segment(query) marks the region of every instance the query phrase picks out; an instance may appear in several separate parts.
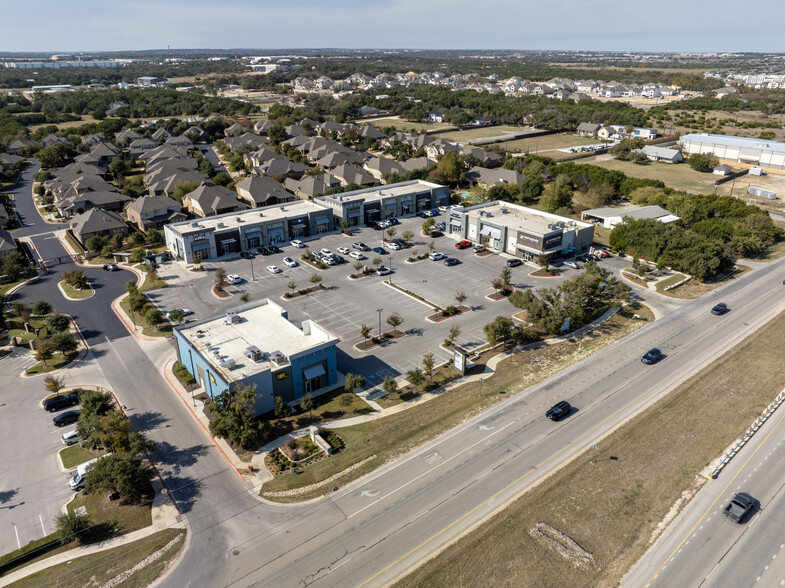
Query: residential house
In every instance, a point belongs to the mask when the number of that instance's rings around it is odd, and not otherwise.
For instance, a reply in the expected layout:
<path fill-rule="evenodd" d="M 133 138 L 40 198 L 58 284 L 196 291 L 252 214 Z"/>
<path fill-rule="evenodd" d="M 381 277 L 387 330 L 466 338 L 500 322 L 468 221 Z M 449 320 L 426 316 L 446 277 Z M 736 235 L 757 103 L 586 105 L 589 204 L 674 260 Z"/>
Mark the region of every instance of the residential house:
<path fill-rule="evenodd" d="M 458 154 L 462 151 L 461 146 L 458 145 L 440 138 L 433 141 L 425 146 L 425 150 L 428 158 L 438 160 L 443 155 L 448 152 L 452 152 Z"/>
<path fill-rule="evenodd" d="M 373 157 L 364 163 L 363 168 L 375 178 L 383 183 L 385 176 L 403 176 L 407 171 L 395 160 L 385 157 Z"/>
<path fill-rule="evenodd" d="M 438 111 L 432 110 L 428 112 L 427 121 L 433 123 L 443 123 L 445 119 L 444 114 Z"/>
<path fill-rule="evenodd" d="M 478 147 L 467 146 L 461 146 L 461 153 L 476 158 L 484 167 L 497 167 L 503 164 L 504 156 L 494 152 L 484 150 Z"/>
<path fill-rule="evenodd" d="M 82 144 L 89 147 L 93 147 L 100 144 L 108 142 L 103 136 L 96 134 L 91 134 L 84 137 L 82 141 Z"/>
<path fill-rule="evenodd" d="M 359 108 L 359 113 L 361 117 L 375 116 L 379 114 L 379 110 L 377 108 L 367 105 L 365 105 Z"/>
<path fill-rule="evenodd" d="M 189 148 L 193 145 L 193 141 L 185 135 L 181 135 L 177 136 L 173 136 L 166 140 L 165 145 L 172 146 L 176 147 Z"/>
<path fill-rule="evenodd" d="M 253 128 L 255 133 L 266 136 L 270 129 L 275 125 L 269 120 L 260 120 L 255 124 Z"/>
<path fill-rule="evenodd" d="M 275 178 L 282 177 L 297 179 L 301 178 L 310 168 L 306 165 L 302 163 L 292 161 L 284 156 L 277 156 L 262 163 L 261 165 L 254 168 L 254 172 L 260 175 L 270 176 Z"/>
<path fill-rule="evenodd" d="M 110 191 L 101 190 L 97 191 L 90 191 L 77 194 L 62 198 L 54 204 L 63 217 L 68 218 L 94 208 L 98 208 L 110 211 L 122 211 L 125 204 L 131 200 L 129 197 L 118 192 Z"/>
<path fill-rule="evenodd" d="M 26 139 L 17 139 L 10 144 L 6 149 L 7 152 L 11 154 L 17 154 L 22 153 L 28 151 L 34 151 L 40 148 L 40 144 L 34 141 Z"/>
<path fill-rule="evenodd" d="M 245 146 L 251 146 L 255 148 L 259 148 L 267 143 L 267 138 L 250 132 L 247 132 L 239 136 L 233 137 L 226 137 L 224 141 L 227 146 L 233 151 Z"/>
<path fill-rule="evenodd" d="M 17 251 L 17 247 L 11 234 L 4 230 L 0 229 L 0 261 L 4 260 L 8 255 Z"/>
<path fill-rule="evenodd" d="M 523 182 L 524 176 L 516 171 L 499 168 L 491 169 L 479 166 L 475 166 L 466 174 L 466 178 L 470 181 L 484 187 L 488 187 L 496 185 L 507 184 L 515 184 L 519 185 Z"/>
<path fill-rule="evenodd" d="M 237 198 L 243 201 L 252 207 L 256 208 L 274 205 L 292 201 L 295 199 L 292 193 L 288 192 L 281 183 L 269 176 L 265 176 L 251 175 L 238 182 L 235 187 L 237 194 Z"/>
<path fill-rule="evenodd" d="M 191 213 L 200 217 L 207 217 L 242 210 L 248 208 L 237 199 L 237 194 L 223 187 L 203 184 L 194 191 L 186 195 L 183 199 L 183 206 Z"/>
<path fill-rule="evenodd" d="M 115 136 L 116 143 L 120 146 L 125 146 L 138 139 L 142 138 L 140 134 L 133 130 L 128 129 L 124 129 Z"/>
<path fill-rule="evenodd" d="M 197 126 L 191 126 L 182 134 L 191 139 L 194 143 L 205 142 L 210 140 L 209 134 L 201 128 Z"/>
<path fill-rule="evenodd" d="M 246 128 L 242 124 L 238 123 L 235 123 L 223 130 L 226 137 L 237 137 L 241 135 L 246 132 Z"/>
<path fill-rule="evenodd" d="M 108 164 L 120 151 L 116 146 L 108 142 L 104 142 L 93 147 L 89 152 L 100 160 Z"/>
<path fill-rule="evenodd" d="M 84 245 L 92 236 L 105 236 L 109 237 L 118 233 L 126 236 L 129 231 L 124 219 L 117 213 L 103 210 L 99 208 L 93 208 L 81 214 L 76 215 L 72 220 L 70 224 L 70 228 L 75 237 Z"/>
<path fill-rule="evenodd" d="M 6 172 L 10 172 L 19 169 L 21 165 L 23 159 L 21 156 L 10 153 L 0 153 L 0 170 Z"/>
<path fill-rule="evenodd" d="M 598 132 L 602 129 L 603 125 L 595 123 L 580 123 L 577 128 L 576 131 L 579 135 L 584 136 L 596 136 Z"/>
<path fill-rule="evenodd" d="M 374 126 L 370 125 L 365 125 L 360 127 L 358 133 L 361 139 L 366 139 L 377 140 L 386 139 L 387 135 L 385 133 Z"/>
<path fill-rule="evenodd" d="M 271 147 L 263 146 L 258 150 L 253 152 L 247 153 L 243 156 L 244 162 L 251 165 L 251 167 L 256 167 L 269 160 L 278 157 L 283 157 L 276 153 Z"/>
<path fill-rule="evenodd" d="M 150 151 L 158 147 L 158 143 L 150 139 L 140 138 L 131 142 L 128 146 L 129 153 L 134 156 L 139 155 L 145 152 Z"/>
<path fill-rule="evenodd" d="M 155 141 L 159 143 L 159 144 L 164 142 L 173 136 L 173 134 L 165 128 L 162 127 L 154 132 L 151 138 Z"/>
<path fill-rule="evenodd" d="M 357 165 L 347 163 L 334 168 L 331 172 L 333 176 L 340 180 L 341 184 L 345 186 L 351 184 L 355 184 L 362 187 L 379 185 L 378 180 L 365 170 Z"/>
<path fill-rule="evenodd" d="M 647 145 L 639 150 L 634 150 L 644 154 L 649 160 L 653 161 L 671 163 L 679 163 L 684 161 L 684 158 L 682 154 L 679 150 L 665 147 L 661 147 L 653 145 Z"/>
<path fill-rule="evenodd" d="M 64 147 L 71 148 L 73 147 L 73 143 L 69 140 L 63 137 L 58 136 L 53 134 L 50 134 L 41 141 L 41 146 L 46 147 L 60 145 Z"/>
<path fill-rule="evenodd" d="M 305 175 L 299 181 L 288 177 L 284 182 L 284 187 L 301 199 L 310 199 L 323 194 L 328 191 L 340 187 L 341 183 L 339 179 L 328 173 L 314 175 Z"/>
<path fill-rule="evenodd" d="M 150 164 L 163 160 L 181 159 L 184 160 L 191 159 L 188 154 L 187 150 L 177 147 L 172 147 L 167 145 L 163 145 L 155 149 L 144 153 L 139 156 L 138 159 L 145 162 L 149 169 Z"/>
<path fill-rule="evenodd" d="M 314 87 L 319 90 L 325 90 L 329 89 L 333 87 L 335 83 L 332 79 L 326 76 L 321 76 L 314 81 Z"/>
<path fill-rule="evenodd" d="M 139 197 L 127 206 L 125 211 L 128 221 L 133 223 L 137 227 L 139 231 L 145 231 L 152 228 L 159 229 L 165 224 L 186 220 L 187 216 L 181 212 L 181 207 L 178 202 L 164 195 L 150 196 Z"/>
<path fill-rule="evenodd" d="M 209 181 L 207 175 L 193 170 L 172 170 L 171 168 L 165 167 L 144 176 L 143 182 L 147 188 L 150 195 L 164 195 L 169 197 L 173 197 L 175 188 L 179 184 L 186 183 L 198 186 Z"/>
<path fill-rule="evenodd" d="M 436 162 L 425 157 L 420 157 L 416 158 L 412 158 L 408 160 L 398 163 L 403 169 L 405 173 L 413 171 L 419 169 L 430 169 L 436 166 Z"/>

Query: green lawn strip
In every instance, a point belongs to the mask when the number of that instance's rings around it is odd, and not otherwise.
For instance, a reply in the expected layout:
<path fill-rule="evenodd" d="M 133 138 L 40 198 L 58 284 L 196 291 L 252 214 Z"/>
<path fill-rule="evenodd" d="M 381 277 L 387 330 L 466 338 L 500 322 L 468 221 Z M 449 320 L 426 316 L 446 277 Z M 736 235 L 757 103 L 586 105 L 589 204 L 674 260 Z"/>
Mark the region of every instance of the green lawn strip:
<path fill-rule="evenodd" d="M 617 586 L 626 572 L 647 550 L 659 524 L 685 492 L 694 492 L 705 480 L 697 474 L 739 437 L 785 386 L 785 365 L 779 360 L 785 352 L 785 313 L 781 315 L 641 414 L 598 443 L 598 452 L 586 451 L 488 521 L 396 584 L 397 586 L 506 585 L 530 586 Z M 579 569 L 528 533 L 539 522 L 547 523 L 571 538 L 594 557 L 594 563 Z"/>
<path fill-rule="evenodd" d="M 77 558 L 71 561 L 53 566 L 32 574 L 12 584 L 16 588 L 29 588 L 48 585 L 64 588 L 82 588 L 86 586 L 102 586 L 123 572 L 132 568 L 153 553 L 162 548 L 179 535 L 184 535 L 186 531 L 179 529 L 166 529 L 150 536 L 122 546 Z M 124 588 L 141 588 L 151 585 L 180 554 L 185 544 L 184 536 L 161 556 L 133 574 L 121 584 Z"/>
<path fill-rule="evenodd" d="M 79 354 L 79 351 L 74 351 L 64 354 L 56 351 L 51 359 L 47 360 L 46 365 L 42 362 L 39 362 L 27 370 L 28 375 L 29 374 L 47 373 L 63 367 L 74 361 Z"/>
<path fill-rule="evenodd" d="M 631 271 L 624 271 L 623 274 L 624 278 L 644 288 L 648 289 L 648 283 L 642 278 L 636 275 Z"/>
<path fill-rule="evenodd" d="M 526 351 L 499 363 L 495 375 L 485 379 L 480 397 L 478 382 L 468 383 L 414 408 L 367 423 L 334 430 L 345 441 L 345 449 L 330 457 L 304 469 L 301 473 L 281 475 L 263 485 L 261 494 L 303 487 L 325 479 L 371 456 L 376 457 L 340 478 L 341 486 L 372 471 L 384 463 L 401 455 L 446 431 L 511 394 L 519 392 L 545 379 L 646 324 L 645 320 L 631 319 L 633 312 L 645 317 L 644 307 L 638 306 L 628 314 L 620 314 L 581 337 L 559 344 Z M 268 498 L 284 502 L 294 502 L 309 499 L 328 493 L 335 484 L 329 484 L 296 496 Z M 482 364 L 490 355 L 477 363 Z"/>
<path fill-rule="evenodd" d="M 84 290 L 78 290 L 74 288 L 68 284 L 64 281 L 60 281 L 59 284 L 68 297 L 73 299 L 82 300 L 90 297 L 94 292 L 92 288 Z"/>
<path fill-rule="evenodd" d="M 695 299 L 713 290 L 744 273 L 752 269 L 748 266 L 740 265 L 737 264 L 734 269 L 713 281 L 701 282 L 695 279 L 689 281 L 682 285 L 662 293 L 672 297 L 686 299 Z"/>
<path fill-rule="evenodd" d="M 163 279 L 151 280 L 147 274 L 143 283 L 139 288 L 140 291 L 143 292 L 167 287 L 167 283 Z"/>
<path fill-rule="evenodd" d="M 65 237 L 67 241 L 71 247 L 73 252 L 80 254 L 84 256 L 84 250 L 82 246 L 67 232 L 65 232 Z"/>
<path fill-rule="evenodd" d="M 98 457 L 105 454 L 105 451 L 91 450 L 84 448 L 80 444 L 75 444 L 60 451 L 60 456 L 64 469 L 71 469 L 94 458 Z"/>
<path fill-rule="evenodd" d="M 658 281 L 656 284 L 656 290 L 659 292 L 666 292 L 667 288 L 687 278 L 687 276 L 680 274 L 676 274 L 672 276 L 663 280 Z"/>
<path fill-rule="evenodd" d="M 172 335 L 172 325 L 165 321 L 158 328 L 148 325 L 144 320 L 144 318 L 137 313 L 132 312 L 127 302 L 128 298 L 126 297 L 119 302 L 121 306 L 127 315 L 134 323 L 137 327 L 142 325 L 142 334 L 146 336 L 155 337 L 168 337 Z"/>

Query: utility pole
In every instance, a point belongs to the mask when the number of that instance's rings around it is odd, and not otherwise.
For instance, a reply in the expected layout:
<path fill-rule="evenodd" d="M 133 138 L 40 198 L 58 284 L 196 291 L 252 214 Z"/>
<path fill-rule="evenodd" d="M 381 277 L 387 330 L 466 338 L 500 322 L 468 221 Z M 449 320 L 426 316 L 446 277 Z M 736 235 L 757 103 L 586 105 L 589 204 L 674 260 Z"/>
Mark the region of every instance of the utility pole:
<path fill-rule="evenodd" d="M 383 308 L 378 308 L 377 310 L 379 321 L 379 337 L 381 341 L 382 335 L 382 316 Z"/>

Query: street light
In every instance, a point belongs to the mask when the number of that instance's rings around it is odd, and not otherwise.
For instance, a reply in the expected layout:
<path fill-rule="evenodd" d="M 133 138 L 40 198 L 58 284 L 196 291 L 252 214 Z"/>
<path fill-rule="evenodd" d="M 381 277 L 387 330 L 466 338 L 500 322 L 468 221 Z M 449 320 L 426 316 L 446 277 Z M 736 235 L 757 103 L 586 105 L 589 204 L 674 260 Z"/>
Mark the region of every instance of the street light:
<path fill-rule="evenodd" d="M 255 276 L 253 268 L 253 257 L 249 257 L 250 265 L 251 267 L 252 281 L 256 282 L 255 281 Z"/>
<path fill-rule="evenodd" d="M 382 333 L 382 323 L 381 323 L 383 308 L 378 308 L 377 311 L 379 318 L 379 337 L 381 341 Z"/>

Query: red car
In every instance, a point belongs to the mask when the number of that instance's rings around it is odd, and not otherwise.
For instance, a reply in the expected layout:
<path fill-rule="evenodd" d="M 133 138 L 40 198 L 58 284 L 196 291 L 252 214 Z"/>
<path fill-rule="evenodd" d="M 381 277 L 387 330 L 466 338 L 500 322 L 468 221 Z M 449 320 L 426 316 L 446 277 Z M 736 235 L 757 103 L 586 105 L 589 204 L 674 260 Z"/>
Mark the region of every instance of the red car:
<path fill-rule="evenodd" d="M 467 248 L 472 246 L 472 245 L 471 241 L 465 240 L 458 241 L 460 242 L 455 243 L 455 247 L 459 249 L 462 249 Z"/>

